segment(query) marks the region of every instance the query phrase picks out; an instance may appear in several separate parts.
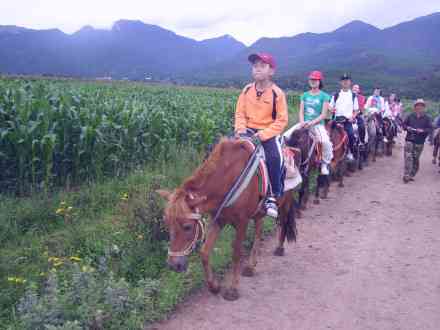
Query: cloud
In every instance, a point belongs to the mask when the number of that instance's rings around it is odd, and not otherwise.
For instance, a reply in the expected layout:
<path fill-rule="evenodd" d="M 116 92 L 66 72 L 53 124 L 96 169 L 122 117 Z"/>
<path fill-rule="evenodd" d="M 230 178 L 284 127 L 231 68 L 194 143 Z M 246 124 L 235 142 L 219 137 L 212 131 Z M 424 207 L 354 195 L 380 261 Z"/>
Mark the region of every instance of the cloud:
<path fill-rule="evenodd" d="M 291 36 L 303 32 L 314 32 L 318 33 L 331 31 L 352 20 L 359 19 L 382 28 L 420 16 L 440 11 L 440 0 L 421 0 L 415 5 L 411 0 L 318 0 L 305 2 L 301 0 L 273 0 L 266 2 L 251 0 L 225 0 L 214 2 L 203 0 L 169 0 L 153 1 L 131 0 L 118 1 L 90 0 L 61 1 L 57 0 L 15 0 L 13 1 L 0 1 L 0 22 L 34 28 L 50 28 L 57 27 L 66 32 L 73 32 L 85 25 L 91 25 L 97 27 L 110 27 L 117 19 L 136 19 L 153 24 L 157 24 L 174 31 L 179 34 L 198 39 L 209 38 L 225 34 L 229 34 L 249 44 L 264 36 L 269 37 Z"/>

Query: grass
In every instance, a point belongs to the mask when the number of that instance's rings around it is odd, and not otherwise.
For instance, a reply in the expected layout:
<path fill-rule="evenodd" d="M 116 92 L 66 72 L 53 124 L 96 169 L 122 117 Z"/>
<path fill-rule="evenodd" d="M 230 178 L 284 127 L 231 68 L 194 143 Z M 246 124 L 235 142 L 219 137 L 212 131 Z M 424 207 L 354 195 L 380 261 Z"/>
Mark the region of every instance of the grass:
<path fill-rule="evenodd" d="M 124 279 L 134 287 L 138 281 L 146 278 L 159 281 L 159 288 L 154 300 L 154 310 L 145 310 L 146 315 L 139 317 L 147 321 L 161 319 L 191 292 L 203 285 L 203 270 L 196 254 L 191 259 L 191 264 L 186 274 L 176 274 L 166 269 L 165 264 L 168 238 L 161 223 L 162 201 L 152 192 L 159 187 L 175 187 L 201 162 L 201 156 L 191 149 L 182 149 L 174 152 L 174 159 L 135 172 L 123 179 L 109 180 L 103 183 L 83 186 L 71 191 L 60 191 L 49 196 L 42 193 L 31 197 L 18 199 L 14 198 L 0 197 L 0 241 L 2 252 L 0 256 L 0 287 L 1 325 L 6 329 L 13 329 L 19 325 L 20 318 L 17 314 L 16 306 L 28 286 L 42 288 L 50 273 L 54 269 L 65 276 L 69 274 L 68 264 L 71 257 L 76 257 L 81 260 L 80 265 L 90 265 L 96 268 L 101 257 L 106 256 L 109 261 L 110 268 L 115 277 Z M 225 228 L 216 246 L 212 260 L 214 268 L 218 271 L 226 268 L 231 259 L 232 228 Z M 57 266 L 47 260 L 52 257 L 59 258 L 65 264 Z M 70 206 L 72 209 L 70 213 L 66 211 L 59 216 L 56 211 Z M 26 283 L 17 283 L 8 281 L 12 278 L 22 279 Z M 266 231 L 270 230 L 272 222 L 266 222 Z M 246 244 L 250 245 L 252 239 L 250 235 Z"/>

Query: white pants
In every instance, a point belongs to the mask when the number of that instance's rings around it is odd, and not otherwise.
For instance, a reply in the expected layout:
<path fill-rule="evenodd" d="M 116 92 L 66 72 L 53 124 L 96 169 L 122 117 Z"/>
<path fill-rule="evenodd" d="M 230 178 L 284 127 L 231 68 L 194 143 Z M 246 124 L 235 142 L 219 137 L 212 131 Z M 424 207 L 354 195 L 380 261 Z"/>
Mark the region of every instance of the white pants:
<path fill-rule="evenodd" d="M 330 138 L 326 129 L 324 125 L 319 124 L 310 128 L 312 133 L 322 145 L 323 151 L 323 163 L 330 164 L 333 157 L 333 147 Z M 284 133 L 284 137 L 288 138 L 295 130 L 299 129 L 300 125 L 299 123 L 292 127 Z"/>
<path fill-rule="evenodd" d="M 312 133 L 316 136 L 319 142 L 321 142 L 323 150 L 323 162 L 329 164 L 333 158 L 333 147 L 329 136 L 327 130 L 326 130 L 324 125 L 320 124 L 316 125 L 311 128 Z"/>

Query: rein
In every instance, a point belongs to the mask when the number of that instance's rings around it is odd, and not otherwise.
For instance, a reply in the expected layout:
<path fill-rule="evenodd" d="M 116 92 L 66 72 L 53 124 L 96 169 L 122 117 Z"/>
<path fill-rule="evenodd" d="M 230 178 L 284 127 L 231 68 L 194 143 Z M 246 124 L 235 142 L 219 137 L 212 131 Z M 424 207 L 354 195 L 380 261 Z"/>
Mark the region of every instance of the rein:
<path fill-rule="evenodd" d="M 344 134 L 342 139 L 337 146 L 334 147 L 334 151 L 336 151 L 340 149 L 344 144 L 347 141 L 348 137 L 347 133 L 344 130 L 343 133 Z"/>

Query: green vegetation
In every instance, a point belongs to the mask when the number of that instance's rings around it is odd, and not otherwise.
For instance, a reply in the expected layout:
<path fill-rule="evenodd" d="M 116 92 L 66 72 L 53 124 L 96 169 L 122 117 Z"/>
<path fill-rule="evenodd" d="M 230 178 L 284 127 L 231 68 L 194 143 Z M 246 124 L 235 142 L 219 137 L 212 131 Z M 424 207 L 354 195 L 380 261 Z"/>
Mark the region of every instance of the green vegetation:
<path fill-rule="evenodd" d="M 106 329 L 141 329 L 143 324 L 163 317 L 190 292 L 203 284 L 203 272 L 197 256 L 193 256 L 187 274 L 177 274 L 168 270 L 165 265 L 168 237 L 161 220 L 163 203 L 154 191 L 159 187 L 174 188 L 202 162 L 205 144 L 212 142 L 217 135 L 229 132 L 232 122 L 232 114 L 238 90 L 179 88 L 130 84 L 102 84 L 65 81 L 0 81 L 0 111 L 3 138 L 0 143 L 2 155 L 0 184 L 9 186 L 5 190 L 24 194 L 19 198 L 5 192 L 0 198 L 0 328 L 11 329 L 82 329 L 91 327 Z M 213 264 L 218 272 L 230 263 L 232 230 L 226 227 L 214 251 Z M 81 139 L 79 128 L 85 127 L 93 133 L 91 139 Z M 135 144 L 135 136 L 146 134 L 151 140 L 145 139 L 143 148 Z M 298 98 L 292 94 L 288 97 L 291 110 L 297 108 Z M 21 129 L 11 130 L 11 123 L 3 121 L 6 116 Z M 47 142 L 46 134 L 54 134 L 54 143 Z M 19 176 L 14 176 L 20 164 L 24 164 Z M 265 230 L 271 230 L 272 221 L 267 221 Z M 55 103 L 48 101 L 55 94 L 57 99 Z M 117 140 L 120 147 L 110 147 L 105 144 L 115 145 Z M 63 161 L 59 157 L 68 163 L 62 171 Z M 252 242 L 250 233 L 246 246 Z"/>

